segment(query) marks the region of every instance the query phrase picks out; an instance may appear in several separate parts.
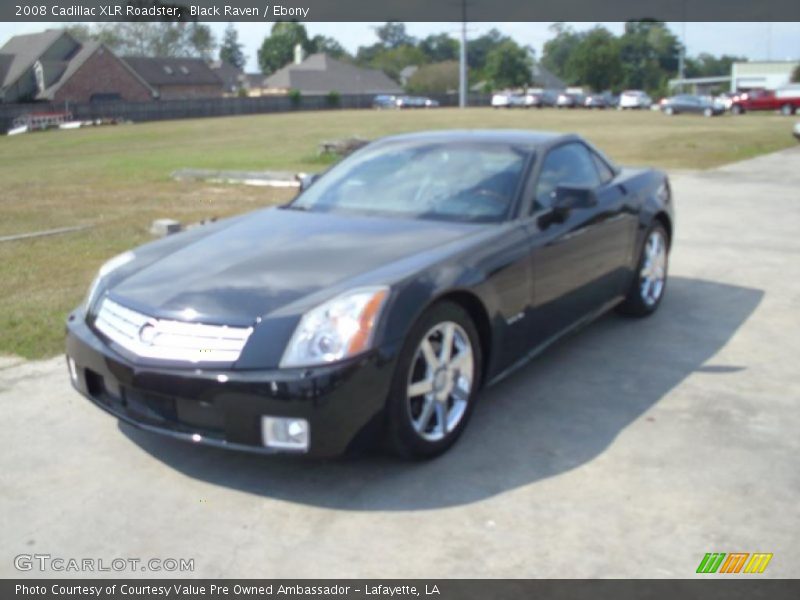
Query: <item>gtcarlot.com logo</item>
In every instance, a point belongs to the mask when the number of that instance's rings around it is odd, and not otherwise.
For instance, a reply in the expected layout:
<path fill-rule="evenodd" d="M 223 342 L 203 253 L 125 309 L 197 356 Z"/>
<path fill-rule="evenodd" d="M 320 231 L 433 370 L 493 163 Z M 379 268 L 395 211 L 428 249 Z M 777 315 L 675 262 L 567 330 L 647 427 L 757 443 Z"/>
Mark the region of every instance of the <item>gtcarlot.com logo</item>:
<path fill-rule="evenodd" d="M 773 553 L 706 553 L 696 570 L 697 573 L 710 574 L 714 573 L 727 574 L 759 574 L 764 572 L 773 556 Z"/>
<path fill-rule="evenodd" d="M 151 558 L 147 559 L 135 558 L 115 558 L 111 559 L 95 558 L 56 557 L 49 554 L 19 554 L 14 559 L 14 566 L 18 571 L 63 572 L 81 573 L 102 572 L 194 572 L 194 559 L 176 558 Z"/>

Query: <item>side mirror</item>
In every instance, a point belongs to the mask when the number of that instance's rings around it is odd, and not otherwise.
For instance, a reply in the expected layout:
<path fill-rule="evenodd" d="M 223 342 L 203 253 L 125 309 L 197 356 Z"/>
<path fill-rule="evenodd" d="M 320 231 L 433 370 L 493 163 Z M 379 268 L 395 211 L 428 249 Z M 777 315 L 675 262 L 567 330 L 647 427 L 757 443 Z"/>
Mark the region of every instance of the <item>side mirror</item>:
<path fill-rule="evenodd" d="M 559 186 L 553 193 L 553 199 L 552 208 L 554 215 L 561 219 L 566 218 L 570 211 L 577 209 L 584 209 L 594 207 L 597 203 L 597 199 L 593 188 L 583 187 Z"/>
<path fill-rule="evenodd" d="M 298 182 L 299 182 L 300 192 L 302 192 L 309 188 L 320 176 L 319 174 L 312 174 L 298 173 L 295 177 Z"/>

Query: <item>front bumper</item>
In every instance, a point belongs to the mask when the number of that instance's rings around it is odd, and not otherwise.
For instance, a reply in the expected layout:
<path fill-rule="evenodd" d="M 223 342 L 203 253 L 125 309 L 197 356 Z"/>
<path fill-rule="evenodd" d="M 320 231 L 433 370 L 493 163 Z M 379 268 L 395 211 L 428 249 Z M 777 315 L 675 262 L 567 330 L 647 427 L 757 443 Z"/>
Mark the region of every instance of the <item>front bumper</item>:
<path fill-rule="evenodd" d="M 306 418 L 311 429 L 308 456 L 328 457 L 342 454 L 369 432 L 369 424 L 377 424 L 389 392 L 396 356 L 395 348 L 378 349 L 356 359 L 330 366 L 297 369 L 249 370 L 214 370 L 197 367 L 179 368 L 167 365 L 158 367 L 138 365 L 112 351 L 75 311 L 67 321 L 66 353 L 75 363 L 74 387 L 97 406 L 135 427 L 186 441 L 233 449 L 269 453 L 280 452 L 262 445 L 261 416 Z"/>

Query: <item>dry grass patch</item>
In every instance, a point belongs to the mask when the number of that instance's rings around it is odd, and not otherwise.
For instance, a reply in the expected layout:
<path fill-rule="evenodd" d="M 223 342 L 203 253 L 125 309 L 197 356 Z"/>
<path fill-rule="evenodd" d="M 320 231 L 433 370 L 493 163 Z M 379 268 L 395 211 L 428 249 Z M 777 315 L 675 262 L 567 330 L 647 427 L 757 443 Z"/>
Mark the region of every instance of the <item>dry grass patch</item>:
<path fill-rule="evenodd" d="M 635 113 L 541 110 L 442 109 L 425 111 L 347 111 L 281 114 L 151 123 L 0 138 L 0 236 L 87 223 L 94 224 L 91 229 L 65 235 L 0 244 L 0 352 L 38 359 L 62 351 L 63 321 L 68 311 L 79 303 L 98 266 L 108 257 L 149 240 L 148 227 L 155 218 L 172 217 L 186 223 L 212 217 L 223 217 L 285 200 L 292 194 L 288 190 L 173 182 L 169 173 L 181 168 L 315 171 L 326 166 L 315 154 L 321 140 L 357 135 L 368 138 L 415 130 L 458 128 L 521 128 L 581 133 L 621 163 L 677 168 L 706 168 L 791 146 L 790 121 L 773 115 L 750 115 L 709 119 L 688 116 L 670 117 L 648 112 Z"/>

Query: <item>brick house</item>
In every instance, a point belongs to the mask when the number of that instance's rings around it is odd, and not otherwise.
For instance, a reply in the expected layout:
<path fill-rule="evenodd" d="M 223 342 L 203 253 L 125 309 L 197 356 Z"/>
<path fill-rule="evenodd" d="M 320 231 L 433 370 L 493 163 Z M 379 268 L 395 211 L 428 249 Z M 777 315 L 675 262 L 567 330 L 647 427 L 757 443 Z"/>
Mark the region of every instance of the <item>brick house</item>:
<path fill-rule="evenodd" d="M 105 46 L 97 42 L 81 43 L 64 30 L 48 30 L 40 33 L 14 36 L 0 50 L 0 101 L 7 103 L 36 101 L 63 102 L 87 102 L 109 100 L 145 101 L 153 99 L 155 91 L 126 63 Z"/>
<path fill-rule="evenodd" d="M 213 97 L 222 97 L 225 91 L 225 84 L 204 59 L 194 58 L 166 57 L 124 57 L 123 59 L 142 80 L 155 91 L 155 96 L 160 99 L 179 99 Z"/>

